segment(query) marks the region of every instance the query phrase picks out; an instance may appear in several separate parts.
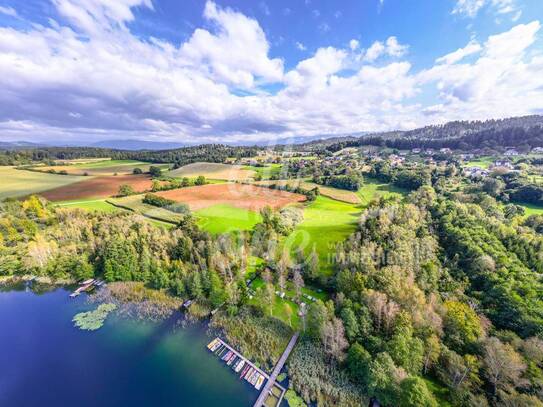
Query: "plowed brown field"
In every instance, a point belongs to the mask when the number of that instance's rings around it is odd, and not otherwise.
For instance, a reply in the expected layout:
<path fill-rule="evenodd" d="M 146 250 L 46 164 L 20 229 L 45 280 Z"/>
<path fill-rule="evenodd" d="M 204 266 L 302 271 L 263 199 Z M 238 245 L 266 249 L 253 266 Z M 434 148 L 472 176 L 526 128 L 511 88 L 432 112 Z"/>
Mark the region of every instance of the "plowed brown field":
<path fill-rule="evenodd" d="M 301 202 L 305 201 L 306 197 L 300 194 L 296 194 L 284 191 L 272 190 L 268 188 L 258 187 L 251 185 L 229 183 L 225 184 L 212 184 L 185 188 L 174 190 L 159 192 L 158 195 L 180 202 L 188 204 L 191 210 L 199 210 L 214 205 L 221 204 L 225 204 L 244 209 L 258 211 L 266 206 L 277 209 L 292 203 Z"/>
<path fill-rule="evenodd" d="M 126 175 L 124 176 L 108 176 L 91 178 L 72 184 L 53 189 L 40 193 L 40 195 L 51 201 L 64 201 L 80 199 L 97 198 L 101 198 L 110 197 L 116 195 L 120 186 L 124 184 L 131 185 L 136 192 L 142 192 L 151 188 L 152 182 L 150 178 L 146 175 Z"/>

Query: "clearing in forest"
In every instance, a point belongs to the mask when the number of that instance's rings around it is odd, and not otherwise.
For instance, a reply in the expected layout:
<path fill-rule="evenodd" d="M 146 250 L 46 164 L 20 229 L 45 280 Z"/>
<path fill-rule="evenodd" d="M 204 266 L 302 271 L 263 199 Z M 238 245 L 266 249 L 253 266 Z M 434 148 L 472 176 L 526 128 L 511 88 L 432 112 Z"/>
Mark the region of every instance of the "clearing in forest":
<path fill-rule="evenodd" d="M 15 198 L 25 196 L 43 191 L 76 183 L 85 179 L 85 177 L 69 176 L 43 173 L 25 170 L 19 170 L 9 166 L 0 166 L 0 195 L 0 199 L 11 197 Z"/>
<path fill-rule="evenodd" d="M 122 176 L 109 176 L 89 178 L 87 177 L 76 177 L 84 180 L 73 184 L 64 186 L 46 191 L 39 194 L 51 201 L 64 201 L 94 198 L 104 198 L 113 196 L 117 194 L 120 186 L 124 184 L 130 185 L 136 192 L 142 192 L 151 188 L 152 184 L 151 178 L 146 175 L 126 175 Z M 57 175 L 58 177 L 73 178 L 73 176 L 63 176 Z"/>
<path fill-rule="evenodd" d="M 231 183 L 223 184 L 211 184 L 184 188 L 159 192 L 156 194 L 178 202 L 183 202 L 189 205 L 191 210 L 195 211 L 215 205 L 228 205 L 239 208 L 257 212 L 267 206 L 278 209 L 290 204 L 306 201 L 306 196 L 283 191 L 273 190 L 252 185 Z"/>
<path fill-rule="evenodd" d="M 181 177 L 194 178 L 201 175 L 210 179 L 214 179 L 232 181 L 240 181 L 247 180 L 254 177 L 255 171 L 244 169 L 244 166 L 216 163 L 198 162 L 196 163 L 189 164 L 169 172 L 168 175 L 174 177 Z"/>

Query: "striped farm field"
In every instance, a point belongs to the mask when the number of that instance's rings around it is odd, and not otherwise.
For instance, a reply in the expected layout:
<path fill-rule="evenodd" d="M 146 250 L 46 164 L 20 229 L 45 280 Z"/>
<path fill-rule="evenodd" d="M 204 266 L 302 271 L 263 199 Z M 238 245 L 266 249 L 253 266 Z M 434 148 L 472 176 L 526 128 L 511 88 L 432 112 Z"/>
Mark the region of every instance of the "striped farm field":
<path fill-rule="evenodd" d="M 181 177 L 194 178 L 199 176 L 203 176 L 209 179 L 214 179 L 232 181 L 238 181 L 247 180 L 253 177 L 256 173 L 254 171 L 246 169 L 242 166 L 217 163 L 198 162 L 196 163 L 189 164 L 169 172 L 168 175 L 174 177 Z"/>
<path fill-rule="evenodd" d="M 248 184 L 226 183 L 221 184 L 211 184 L 184 188 L 167 191 L 158 192 L 157 195 L 179 202 L 187 203 L 192 211 L 197 211 L 201 209 L 216 205 L 226 205 L 251 211 L 258 212 L 262 209 L 267 206 L 278 209 L 290 204 L 302 202 L 306 200 L 306 196 L 283 191 L 273 190 Z"/>
<path fill-rule="evenodd" d="M 146 162 L 131 160 L 115 160 L 106 159 L 102 160 L 92 160 L 92 161 L 68 163 L 67 165 L 43 166 L 35 167 L 37 170 L 45 172 L 52 171 L 58 172 L 65 171 L 69 174 L 78 175 L 82 175 L 86 174 L 92 176 L 108 176 L 116 174 L 121 175 L 126 175 L 131 174 L 135 168 L 139 168 L 144 172 L 148 172 L 151 165 L 152 166 L 156 166 L 164 170 L 169 169 L 169 164 L 153 164 Z"/>
<path fill-rule="evenodd" d="M 16 198 L 60 187 L 65 187 L 83 180 L 88 179 L 85 177 L 71 176 L 51 174 L 25 170 L 19 170 L 13 167 L 4 166 L 0 166 L 0 199 L 11 197 Z"/>
<path fill-rule="evenodd" d="M 332 199 L 352 204 L 360 204 L 361 200 L 355 192 L 321 185 L 300 179 L 295 180 L 267 180 L 254 182 L 255 185 L 262 185 L 264 186 L 277 185 L 281 187 L 288 185 L 293 188 L 299 187 L 307 191 L 318 188 L 321 195 L 325 196 Z"/>
<path fill-rule="evenodd" d="M 105 198 L 113 196 L 118 193 L 119 187 L 124 184 L 131 185 L 136 192 L 143 192 L 150 189 L 152 185 L 151 178 L 146 175 L 125 175 L 123 176 L 111 176 L 95 177 L 91 178 L 87 177 L 77 177 L 83 180 L 74 184 L 62 186 L 57 188 L 51 189 L 39 194 L 51 201 L 66 201 L 97 198 Z M 72 176 L 63 176 L 57 175 L 58 177 L 73 178 Z"/>

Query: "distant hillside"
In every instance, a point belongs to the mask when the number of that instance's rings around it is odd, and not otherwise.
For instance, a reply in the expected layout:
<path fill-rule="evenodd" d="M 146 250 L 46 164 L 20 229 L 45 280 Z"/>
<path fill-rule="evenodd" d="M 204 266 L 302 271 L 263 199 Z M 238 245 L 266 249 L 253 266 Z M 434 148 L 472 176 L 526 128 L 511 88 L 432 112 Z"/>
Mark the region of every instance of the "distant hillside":
<path fill-rule="evenodd" d="M 326 151 L 337 151 L 343 148 L 368 145 L 383 146 L 400 149 L 425 148 L 446 148 L 469 150 L 486 148 L 497 149 L 502 149 L 506 147 L 514 147 L 525 149 L 543 146 L 543 116 L 535 115 L 531 116 L 519 117 L 498 120 L 476 121 L 457 121 L 439 125 L 428 126 L 408 131 L 397 131 L 382 133 L 376 133 L 365 135 L 354 140 L 346 138 L 335 143 L 326 143 Z"/>
<path fill-rule="evenodd" d="M 137 151 L 146 150 L 165 150 L 176 149 L 181 148 L 186 146 L 180 143 L 170 142 L 156 142 L 152 141 L 128 139 L 129 140 L 106 140 L 94 143 L 88 146 L 93 147 L 110 149 L 123 150 Z"/>
<path fill-rule="evenodd" d="M 0 141 L 0 149 L 7 150 L 29 149 L 34 148 L 44 147 L 46 145 L 31 142 L 23 141 L 8 142 L 4 142 Z"/>

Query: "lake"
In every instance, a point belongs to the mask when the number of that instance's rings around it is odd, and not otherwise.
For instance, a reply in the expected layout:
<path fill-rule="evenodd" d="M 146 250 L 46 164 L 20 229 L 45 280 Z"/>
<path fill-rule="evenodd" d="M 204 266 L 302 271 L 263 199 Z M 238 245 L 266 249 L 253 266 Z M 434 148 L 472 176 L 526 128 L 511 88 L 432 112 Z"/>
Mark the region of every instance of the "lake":
<path fill-rule="evenodd" d="M 206 345 L 210 340 L 203 327 L 174 328 L 172 321 L 164 323 L 145 323 L 116 318 L 112 313 L 102 328 L 95 332 L 82 331 L 73 326 L 72 319 L 76 313 L 90 309 L 83 296 L 70 300 L 67 290 L 57 289 L 46 293 L 38 294 L 26 290 L 0 292 L 0 405 L 21 407 L 46 406 L 176 406 L 251 406 L 258 396 L 258 392 L 207 351 Z"/>

